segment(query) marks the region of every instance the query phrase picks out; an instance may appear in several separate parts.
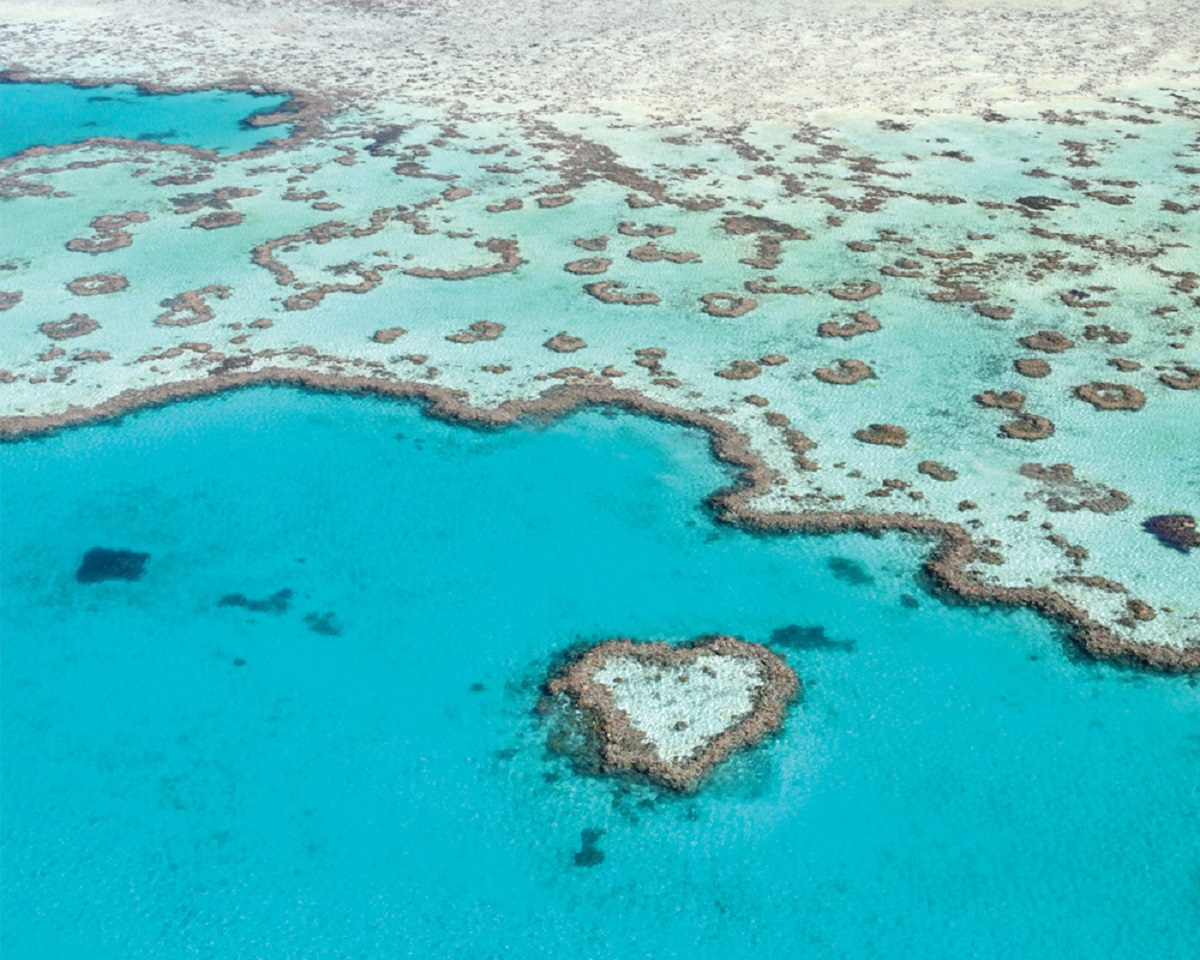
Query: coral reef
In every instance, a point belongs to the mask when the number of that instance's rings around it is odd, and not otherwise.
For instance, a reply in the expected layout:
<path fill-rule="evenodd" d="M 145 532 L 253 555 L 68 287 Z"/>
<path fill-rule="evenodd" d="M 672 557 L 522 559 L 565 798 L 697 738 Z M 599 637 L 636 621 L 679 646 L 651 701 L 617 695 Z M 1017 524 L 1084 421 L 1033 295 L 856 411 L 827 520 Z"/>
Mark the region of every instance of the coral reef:
<path fill-rule="evenodd" d="M 817 331 L 819 336 L 829 338 L 838 337 L 848 339 L 862 334 L 880 331 L 881 325 L 877 318 L 865 311 L 859 311 L 851 315 L 851 322 L 840 324 L 835 321 L 828 321 L 820 324 Z"/>
<path fill-rule="evenodd" d="M 596 756 L 581 758 L 604 773 L 640 776 L 671 791 L 692 792 L 730 753 L 753 746 L 781 726 L 789 706 L 800 690 L 797 675 L 783 660 L 764 647 L 717 634 L 683 646 L 620 639 L 604 641 L 589 648 L 547 682 L 547 696 L 566 698 L 577 713 L 566 717 L 585 726 L 577 742 L 583 750 Z"/>
<path fill-rule="evenodd" d="M 822 382 L 845 385 L 851 385 L 875 376 L 874 372 L 871 367 L 862 361 L 850 359 L 837 359 L 835 367 L 823 367 L 815 369 L 812 375 Z"/>
<path fill-rule="evenodd" d="M 45 322 L 38 327 L 41 332 L 54 340 L 62 340 L 74 338 L 89 334 L 100 328 L 100 323 L 85 314 L 73 313 L 65 321 L 51 322 Z"/>
<path fill-rule="evenodd" d="M 1187 514 L 1169 514 L 1149 517 L 1142 523 L 1146 530 L 1156 536 L 1162 544 L 1186 554 L 1193 548 L 1200 548 L 1200 531 L 1198 531 L 1196 518 Z"/>
<path fill-rule="evenodd" d="M 112 293 L 125 289 L 129 286 L 128 279 L 124 275 L 113 273 L 100 273 L 74 279 L 66 284 L 66 288 L 75 295 L 84 296 L 100 295 Z"/>
<path fill-rule="evenodd" d="M 1137 388 L 1130 385 L 1111 382 L 1094 382 L 1074 387 L 1073 393 L 1079 398 L 1089 403 L 1098 410 L 1139 410 L 1144 406 L 1146 399 L 1145 394 Z"/>
<path fill-rule="evenodd" d="M 908 440 L 907 432 L 904 427 L 898 425 L 882 423 L 875 423 L 854 432 L 854 437 L 864 443 L 897 447 L 902 447 L 906 445 Z"/>

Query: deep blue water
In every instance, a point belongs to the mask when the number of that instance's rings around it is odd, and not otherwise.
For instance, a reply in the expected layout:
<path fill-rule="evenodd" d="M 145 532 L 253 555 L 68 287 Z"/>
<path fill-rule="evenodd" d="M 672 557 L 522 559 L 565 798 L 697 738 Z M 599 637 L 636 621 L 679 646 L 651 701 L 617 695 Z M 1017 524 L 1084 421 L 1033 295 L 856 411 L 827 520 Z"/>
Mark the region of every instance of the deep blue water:
<path fill-rule="evenodd" d="M 577 414 L 548 428 L 483 433 L 428 420 L 409 405 L 261 389 L 166 408 L 0 450 L 2 686 L 0 933 L 4 958 L 428 958 L 1055 957 L 1193 957 L 1200 910 L 1200 708 L 1194 681 L 1117 670 L 1070 657 L 1056 631 L 1030 614 L 945 606 L 914 581 L 921 544 L 898 537 L 762 538 L 712 524 L 699 503 L 729 475 L 710 461 L 702 435 L 625 415 Z M 551 658 L 573 642 L 615 635 L 680 639 L 712 630 L 775 644 L 804 678 L 805 695 L 780 738 L 729 763 L 700 795 L 684 800 L 581 775 L 545 750 L 545 731 L 532 709 Z M 142 579 L 82 585 L 73 576 L 84 553 L 96 545 L 150 553 Z M 235 591 L 257 601 L 288 587 L 295 594 L 287 612 L 257 613 L 217 602 Z M 602 864 L 575 866 L 583 829 L 601 830 Z M 820 626 L 829 644 L 778 645 L 817 632 L 779 629 Z"/>
<path fill-rule="evenodd" d="M 131 84 L 84 88 L 65 83 L 0 83 L 0 157 L 9 156 L 36 145 L 51 146 L 70 143 L 93 137 L 118 137 L 173 144 L 184 144 L 230 154 L 249 149 L 271 137 L 286 136 L 286 126 L 255 128 L 241 122 L 251 114 L 272 112 L 287 102 L 287 97 L 215 89 L 175 94 L 147 94 Z"/>

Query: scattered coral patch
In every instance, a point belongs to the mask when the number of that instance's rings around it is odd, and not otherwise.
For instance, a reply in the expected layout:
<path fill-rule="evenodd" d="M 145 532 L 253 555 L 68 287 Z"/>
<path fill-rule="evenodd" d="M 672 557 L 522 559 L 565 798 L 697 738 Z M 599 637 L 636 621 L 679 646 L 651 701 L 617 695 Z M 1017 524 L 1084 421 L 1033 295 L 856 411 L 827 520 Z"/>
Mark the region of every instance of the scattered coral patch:
<path fill-rule="evenodd" d="M 189 193 L 169 198 L 178 216 L 197 212 L 202 209 L 207 208 L 217 211 L 228 211 L 232 210 L 230 201 L 259 195 L 261 191 L 255 188 L 235 187 L 222 187 L 206 192 Z M 299 196 L 290 191 L 282 198 L 286 200 L 318 199 L 326 194 Z"/>
<path fill-rule="evenodd" d="M 1000 426 L 1000 434 L 1006 438 L 1033 441 L 1049 438 L 1055 431 L 1055 424 L 1048 418 L 1030 413 L 1021 413 L 1015 418 Z"/>
<path fill-rule="evenodd" d="M 1126 331 L 1118 330 L 1106 324 L 1089 324 L 1084 327 L 1084 338 L 1090 341 L 1101 340 L 1109 344 L 1120 345 L 1127 343 L 1131 338 L 1131 334 Z"/>
<path fill-rule="evenodd" d="M 125 228 L 133 224 L 142 223 L 149 221 L 148 215 L 139 211 L 132 211 L 124 214 L 100 216 L 92 220 L 90 224 L 96 235 L 91 238 L 76 238 L 66 242 L 66 249 L 75 252 L 81 252 L 96 255 L 132 245 L 133 237 Z"/>
<path fill-rule="evenodd" d="M 10 309 L 18 304 L 22 299 L 23 295 L 21 291 L 0 291 L 0 311 L 4 311 Z"/>
<path fill-rule="evenodd" d="M 798 285 L 777 284 L 774 277 L 766 277 L 761 280 L 749 280 L 744 283 L 744 288 L 747 292 L 755 294 L 769 294 L 802 295 L 811 293 L 808 289 Z"/>
<path fill-rule="evenodd" d="M 1187 514 L 1168 514 L 1152 516 L 1145 520 L 1143 526 L 1147 531 L 1155 535 L 1163 545 L 1187 554 L 1192 548 L 1200 548 L 1200 531 L 1198 531 L 1196 518 Z"/>
<path fill-rule="evenodd" d="M 1088 482 L 1077 477 L 1072 466 L 1066 462 L 1046 466 L 1036 463 L 1026 463 L 1020 467 L 1019 474 L 1040 484 L 1038 489 L 1025 495 L 1027 499 L 1042 501 L 1051 512 L 1075 512 L 1084 509 L 1106 515 L 1124 510 L 1132 503 L 1131 498 L 1122 491 Z"/>
<path fill-rule="evenodd" d="M 688 263 L 698 261 L 700 257 L 699 253 L 685 251 L 675 252 L 663 250 L 651 241 L 643 245 L 632 248 L 627 255 L 630 259 L 642 262 L 656 262 L 665 261 L 678 264 Z"/>
<path fill-rule="evenodd" d="M 545 342 L 543 346 L 552 351 L 562 353 L 570 353 L 585 348 L 588 344 L 581 338 L 569 335 L 564 331 L 557 334 Z"/>
<path fill-rule="evenodd" d="M 243 222 L 244 216 L 240 211 L 228 210 L 230 211 L 218 211 L 201 216 L 192 222 L 192 226 L 208 230 L 237 226 Z"/>
<path fill-rule="evenodd" d="M 404 270 L 405 274 L 421 278 L 431 278 L 447 280 L 465 280 L 514 270 L 526 261 L 520 255 L 517 241 L 500 238 L 494 238 L 484 241 L 477 241 L 475 245 L 498 256 L 499 260 L 493 264 L 457 269 L 438 269 L 415 267 Z"/>
<path fill-rule="evenodd" d="M 711 316 L 726 318 L 734 318 L 742 316 L 759 306 L 757 301 L 751 298 L 744 298 L 725 292 L 707 293 L 700 298 L 703 304 L 702 312 Z"/>
<path fill-rule="evenodd" d="M 575 275 L 593 275 L 605 273 L 613 261 L 607 258 L 585 258 L 569 262 L 564 265 L 564 270 Z"/>
<path fill-rule="evenodd" d="M 502 203 L 486 205 L 485 209 L 490 213 L 496 214 L 518 210 L 523 208 L 523 202 L 518 198 L 509 198 Z"/>
<path fill-rule="evenodd" d="M 1020 358 L 1015 360 L 1013 365 L 1016 372 L 1028 378 L 1039 379 L 1048 376 L 1051 372 L 1051 365 L 1042 358 Z"/>
<path fill-rule="evenodd" d="M 814 370 L 813 376 L 823 382 L 844 385 L 851 385 L 875 376 L 874 372 L 871 367 L 862 361 L 850 359 L 837 359 L 835 367 L 822 367 Z"/>
<path fill-rule="evenodd" d="M 892 265 L 881 267 L 880 272 L 886 276 L 912 279 L 924 276 L 923 266 L 920 261 L 910 258 L 900 258 Z"/>
<path fill-rule="evenodd" d="M 827 559 L 827 566 L 835 579 L 856 586 L 872 586 L 876 583 L 876 579 L 866 566 L 856 559 L 840 556 L 834 556 Z"/>
<path fill-rule="evenodd" d="M 331 611 L 323 613 L 312 612 L 305 615 L 304 621 L 309 630 L 322 636 L 339 636 L 342 632 L 341 626 L 337 623 L 335 613 Z"/>
<path fill-rule="evenodd" d="M 489 321 L 477 321 L 464 330 L 448 335 L 445 339 L 451 342 L 467 344 L 479 341 L 486 341 L 498 339 L 505 329 L 505 325 Z"/>
<path fill-rule="evenodd" d="M 1091 404 L 1098 410 L 1139 410 L 1144 406 L 1146 398 L 1142 391 L 1132 385 L 1107 382 L 1095 382 L 1074 387 L 1075 396 Z"/>
<path fill-rule="evenodd" d="M 757 378 L 760 374 L 762 369 L 759 363 L 748 360 L 735 360 L 726 368 L 715 372 L 716 376 L 731 380 L 747 380 Z"/>
<path fill-rule="evenodd" d="M 374 342 L 382 344 L 390 344 L 407 333 L 406 329 L 399 327 L 392 327 L 380 329 L 375 331 L 371 338 Z"/>
<path fill-rule="evenodd" d="M 213 318 L 214 312 L 206 300 L 210 295 L 222 300 L 226 299 L 233 293 L 229 287 L 222 285 L 210 285 L 205 287 L 180 293 L 174 297 L 163 300 L 160 305 L 165 308 L 165 312 L 156 317 L 154 323 L 165 326 L 187 326 L 207 322 Z"/>
<path fill-rule="evenodd" d="M 974 400 L 983 407 L 1005 409 L 1015 411 L 1019 411 L 1024 407 L 1026 396 L 1018 391 L 1010 391 L 998 392 L 991 390 L 975 395 Z"/>
<path fill-rule="evenodd" d="M 579 367 L 565 367 L 550 373 L 549 376 L 556 379 L 577 381 L 578 380 L 591 380 L 595 376 L 589 371 Z"/>
<path fill-rule="evenodd" d="M 1021 205 L 1031 210 L 1040 211 L 1050 211 L 1061 205 L 1065 202 L 1054 198 L 1038 195 L 1033 195 L 1017 198 L 1016 202 Z"/>
<path fill-rule="evenodd" d="M 109 352 L 101 350 L 88 350 L 74 354 L 71 359 L 76 362 L 84 363 L 95 362 L 104 362 L 112 359 L 112 355 Z"/>
<path fill-rule="evenodd" d="M 58 322 L 47 322 L 40 325 L 39 330 L 44 334 L 55 340 L 62 340 L 74 338 L 86 335 L 100 328 L 100 323 L 85 314 L 73 313 L 66 320 Z"/>
<path fill-rule="evenodd" d="M 1192 367 L 1177 363 L 1174 373 L 1162 373 L 1159 378 L 1161 382 L 1173 389 L 1184 390 L 1191 390 L 1200 388 L 1200 368 Z"/>
<path fill-rule="evenodd" d="M 876 317 L 865 311 L 859 311 L 851 315 L 851 322 L 839 323 L 835 321 L 829 321 L 819 324 L 817 332 L 819 336 L 829 338 L 838 337 L 848 339 L 865 333 L 878 332 L 882 326 Z"/>
<path fill-rule="evenodd" d="M 1135 598 L 1131 598 L 1126 601 L 1126 608 L 1132 618 L 1136 621 L 1148 622 L 1156 619 L 1157 613 L 1151 606 L 1144 601 Z"/>
<path fill-rule="evenodd" d="M 990 319 L 1001 320 L 1006 320 L 1011 318 L 1013 314 L 1013 308 L 998 305 L 982 303 L 978 303 L 973 308 L 975 312 Z"/>
<path fill-rule="evenodd" d="M 647 291 L 641 291 L 634 293 L 621 293 L 624 285 L 616 281 L 603 281 L 585 285 L 584 290 L 590 295 L 604 303 L 628 305 L 650 305 L 660 302 L 660 298 L 654 293 Z"/>
<path fill-rule="evenodd" d="M 931 301 L 943 303 L 972 302 L 980 301 L 988 299 L 988 294 L 976 287 L 966 284 L 949 284 L 946 289 L 933 293 L 928 296 Z"/>
<path fill-rule="evenodd" d="M 770 640 L 773 645 L 799 651 L 836 651 L 851 653 L 855 650 L 856 641 L 852 640 L 833 639 L 828 636 L 824 627 L 819 625 L 807 626 L 791 624 L 772 630 Z"/>
<path fill-rule="evenodd" d="M 640 227 L 634 221 L 622 221 L 618 226 L 618 232 L 624 236 L 658 238 L 676 233 L 676 228 L 668 225 L 654 224 L 646 224 Z"/>
<path fill-rule="evenodd" d="M 74 279 L 66 284 L 66 288 L 75 295 L 84 296 L 100 295 L 112 293 L 125 289 L 129 286 L 129 280 L 121 274 L 111 273 L 100 273 Z"/>
<path fill-rule="evenodd" d="M 1064 305 L 1074 308 L 1094 309 L 1103 307 L 1111 306 L 1111 302 L 1094 298 L 1086 291 L 1074 289 L 1059 294 L 1059 299 Z"/>
<path fill-rule="evenodd" d="M 954 470 L 937 461 L 929 460 L 925 460 L 918 463 L 918 471 L 923 474 L 941 482 L 950 482 L 957 479 L 958 473 Z"/>
<path fill-rule="evenodd" d="M 908 439 L 907 432 L 904 427 L 892 424 L 875 423 L 866 428 L 855 431 L 854 437 L 864 443 L 897 447 L 905 447 Z"/>
<path fill-rule="evenodd" d="M 359 278 L 357 283 L 343 281 L 319 284 L 287 297 L 284 301 L 284 308 L 288 310 L 303 310 L 315 308 L 330 294 L 345 292 L 357 294 L 366 294 L 382 283 L 382 271 L 393 268 L 392 264 L 382 264 L 374 268 L 367 267 L 357 261 L 350 262 L 325 268 L 339 278 L 351 274 Z"/>
<path fill-rule="evenodd" d="M 1048 353 L 1060 353 L 1075 346 L 1074 341 L 1058 331 L 1039 331 L 1038 333 L 1020 338 L 1018 342 L 1026 348 Z"/>
<path fill-rule="evenodd" d="M 723 218 L 722 227 L 728 235 L 743 236 L 759 233 L 767 233 L 776 235 L 782 240 L 805 240 L 810 239 L 809 235 L 801 228 L 766 217 L 754 215 L 731 215 Z"/>
<path fill-rule="evenodd" d="M 581 849 L 573 855 L 574 866 L 585 868 L 596 866 L 603 862 L 605 858 L 605 852 L 599 848 L 598 843 L 605 831 L 601 829 L 587 828 L 581 830 Z"/>
<path fill-rule="evenodd" d="M 251 612 L 262 613 L 282 614 L 289 609 L 294 595 L 294 590 L 284 588 L 264 599 L 259 600 L 251 599 L 240 593 L 227 594 L 218 601 L 218 606 L 224 607 L 229 606 L 242 608 Z"/>
<path fill-rule="evenodd" d="M 876 282 L 866 280 L 848 283 L 841 287 L 829 289 L 829 294 L 839 300 L 852 301 L 861 301 L 876 296 L 882 292 L 882 287 Z"/>

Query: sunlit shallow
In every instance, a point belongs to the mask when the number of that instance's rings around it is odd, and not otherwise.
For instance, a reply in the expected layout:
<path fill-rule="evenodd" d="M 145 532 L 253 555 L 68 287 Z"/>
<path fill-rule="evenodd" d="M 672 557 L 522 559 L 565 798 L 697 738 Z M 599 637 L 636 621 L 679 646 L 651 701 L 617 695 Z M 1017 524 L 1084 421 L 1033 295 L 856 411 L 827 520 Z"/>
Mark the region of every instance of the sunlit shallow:
<path fill-rule="evenodd" d="M 433 421 L 402 404 L 261 389 L 174 406 L 2 449 L 2 925 L 5 957 L 734 957 L 1044 957 L 1191 956 L 1200 889 L 1194 814 L 1200 794 L 1200 715 L 1194 683 L 1076 661 L 1055 630 L 1029 613 L 946 607 L 915 580 L 924 545 L 897 537 L 762 538 L 714 525 L 700 503 L 731 477 L 711 461 L 702 435 L 624 415 L 578 414 L 545 429 L 482 433 Z M 798 670 L 806 692 L 780 737 L 729 762 L 697 797 L 681 799 L 580 774 L 546 750 L 546 732 L 533 712 L 544 675 L 570 645 L 615 635 L 678 640 L 717 630 L 770 645 Z M 97 546 L 149 553 L 141 579 L 80 584 L 74 574 L 85 552 Z M 262 601 L 290 588 L 290 601 L 257 612 L 222 597 Z"/>
<path fill-rule="evenodd" d="M 181 144 L 228 153 L 250 149 L 269 137 L 287 135 L 284 127 L 257 128 L 242 122 L 254 114 L 272 112 L 287 103 L 288 97 L 215 89 L 169 95 L 149 94 L 128 83 L 95 87 L 77 87 L 67 83 L 0 83 L 0 157 L 10 156 L 33 146 L 54 146 L 95 137 L 114 137 L 172 144 Z"/>

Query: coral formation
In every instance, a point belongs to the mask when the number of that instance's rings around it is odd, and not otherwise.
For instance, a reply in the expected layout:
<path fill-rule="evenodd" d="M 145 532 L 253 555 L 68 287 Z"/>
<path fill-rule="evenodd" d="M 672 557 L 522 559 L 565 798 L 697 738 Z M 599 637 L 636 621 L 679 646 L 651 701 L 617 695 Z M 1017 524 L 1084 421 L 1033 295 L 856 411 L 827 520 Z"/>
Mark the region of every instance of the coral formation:
<path fill-rule="evenodd" d="M 546 683 L 547 697 L 567 699 L 573 709 L 562 721 L 582 725 L 581 735 L 575 738 L 583 762 L 609 774 L 637 775 L 671 790 L 693 792 L 711 771 L 732 753 L 754 745 L 781 726 L 789 706 L 798 694 L 799 680 L 791 667 L 765 647 L 718 634 L 681 646 L 624 639 L 610 640 L 591 646 Z M 548 712 L 554 709 L 552 702 L 542 708 Z"/>

